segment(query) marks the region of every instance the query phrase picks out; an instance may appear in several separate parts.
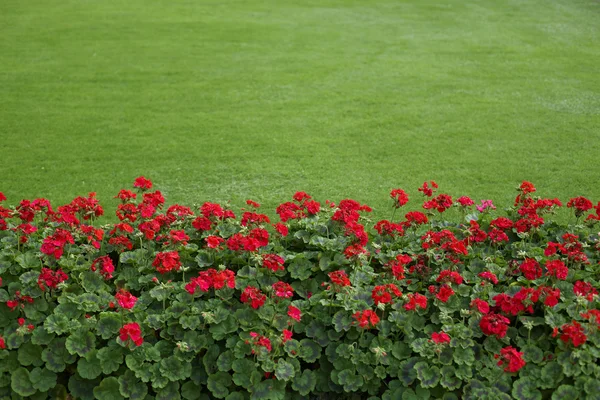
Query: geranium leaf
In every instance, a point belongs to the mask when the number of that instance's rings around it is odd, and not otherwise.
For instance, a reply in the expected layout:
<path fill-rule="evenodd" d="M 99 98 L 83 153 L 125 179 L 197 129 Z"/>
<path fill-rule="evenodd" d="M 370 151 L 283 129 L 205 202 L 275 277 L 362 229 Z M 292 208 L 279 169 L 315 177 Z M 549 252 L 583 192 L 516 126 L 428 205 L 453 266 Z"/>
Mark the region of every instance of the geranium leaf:
<path fill-rule="evenodd" d="M 254 385 L 251 397 L 251 400 L 283 400 L 285 396 L 285 382 L 280 381 L 272 379 L 269 379 Z"/>
<path fill-rule="evenodd" d="M 75 374 L 70 377 L 68 385 L 69 392 L 75 397 L 79 399 L 86 400 L 94 400 L 93 389 L 98 385 L 99 381 L 97 380 L 93 380 L 83 379 L 79 374 Z"/>
<path fill-rule="evenodd" d="M 414 357 L 404 361 L 400 365 L 400 370 L 398 376 L 399 380 L 403 382 L 405 386 L 409 386 L 417 377 L 417 373 L 413 366 L 419 362 L 419 358 Z"/>
<path fill-rule="evenodd" d="M 230 375 L 225 372 L 218 372 L 215 374 L 209 375 L 207 385 L 208 388 L 211 392 L 216 398 L 225 398 L 229 393 L 229 388 L 231 384 L 231 379 Z"/>
<path fill-rule="evenodd" d="M 95 352 L 89 353 L 87 358 L 82 358 L 78 360 L 77 367 L 77 371 L 82 378 L 87 379 L 94 379 L 99 376 L 102 372 L 102 368 L 99 360 L 96 356 Z"/>
<path fill-rule="evenodd" d="M 46 345 L 50 343 L 55 337 L 55 335 L 51 333 L 48 333 L 43 327 L 39 326 L 34 329 L 34 330 L 31 337 L 31 343 L 38 345 Z"/>
<path fill-rule="evenodd" d="M 174 356 L 164 359 L 160 363 L 160 370 L 164 377 L 174 382 L 177 381 L 184 380 L 191 375 L 191 363 L 183 362 Z"/>
<path fill-rule="evenodd" d="M 44 363 L 41 358 L 42 350 L 43 350 L 41 346 L 28 342 L 20 346 L 18 350 L 18 359 L 22 366 L 28 366 L 33 365 L 39 367 Z"/>
<path fill-rule="evenodd" d="M 94 396 L 99 400 L 118 400 L 123 398 L 119 390 L 119 383 L 116 377 L 108 377 L 103 379 L 99 385 L 93 389 Z"/>
<path fill-rule="evenodd" d="M 103 339 L 108 339 L 116 335 L 119 331 L 122 325 L 121 318 L 117 313 L 111 312 L 101 312 L 96 328 L 97 332 L 101 335 Z"/>
<path fill-rule="evenodd" d="M 109 346 L 101 349 L 97 352 L 96 356 L 100 362 L 101 367 L 104 374 L 108 375 L 118 370 L 123 361 L 123 351 L 121 347 L 115 346 Z"/>
<path fill-rule="evenodd" d="M 339 384 L 343 386 L 345 391 L 352 392 L 357 390 L 363 385 L 364 381 L 362 376 L 355 374 L 357 372 L 349 369 L 345 369 L 338 373 L 338 378 Z"/>
<path fill-rule="evenodd" d="M 294 377 L 295 371 L 293 365 L 283 359 L 279 359 L 276 365 L 275 370 L 275 376 L 280 380 L 288 381 Z"/>
<path fill-rule="evenodd" d="M 182 397 L 187 400 L 195 400 L 200 399 L 201 395 L 201 388 L 200 386 L 195 384 L 194 382 L 189 381 L 182 385 L 181 392 Z"/>
<path fill-rule="evenodd" d="M 235 359 L 232 351 L 228 350 L 220 355 L 217 360 L 217 366 L 219 370 L 219 371 L 226 372 L 230 370 L 232 366 L 232 364 Z"/>
<path fill-rule="evenodd" d="M 521 350 L 524 354 L 523 355 L 523 359 L 528 363 L 533 363 L 537 364 L 541 362 L 543 358 L 543 351 L 536 346 L 532 345 L 526 345 L 521 348 Z"/>
<path fill-rule="evenodd" d="M 320 357 L 322 349 L 320 345 L 309 339 L 302 339 L 300 342 L 300 348 L 299 357 L 307 362 L 311 363 L 316 361 Z"/>
<path fill-rule="evenodd" d="M 11 387 L 13 391 L 22 396 L 29 396 L 33 395 L 37 391 L 33 384 L 31 380 L 29 371 L 24 368 L 18 368 L 17 370 L 11 373 Z"/>
<path fill-rule="evenodd" d="M 128 370 L 122 375 L 118 378 L 119 386 L 119 390 L 122 396 L 129 398 L 133 400 L 143 400 L 146 396 L 148 392 L 148 388 L 146 383 L 142 382 L 137 378 L 133 372 Z"/>
<path fill-rule="evenodd" d="M 575 399 L 579 397 L 579 390 L 577 390 L 574 386 L 568 385 L 561 385 L 553 392 L 552 396 L 552 400 Z"/>
<path fill-rule="evenodd" d="M 536 383 L 532 379 L 524 377 L 526 378 L 521 378 L 514 382 L 512 392 L 513 398 L 520 400 L 538 400 L 542 399 L 542 394 L 537 388 Z"/>
<path fill-rule="evenodd" d="M 72 334 L 66 339 L 65 346 L 71 355 L 77 354 L 82 357 L 85 357 L 88 353 L 94 349 L 96 338 L 94 334 L 88 331 L 83 330 L 79 330 Z"/>
<path fill-rule="evenodd" d="M 313 391 L 316 385 L 317 380 L 315 372 L 311 370 L 306 369 L 300 374 L 296 374 L 292 381 L 292 388 L 297 391 L 303 396 L 307 396 L 311 392 Z"/>

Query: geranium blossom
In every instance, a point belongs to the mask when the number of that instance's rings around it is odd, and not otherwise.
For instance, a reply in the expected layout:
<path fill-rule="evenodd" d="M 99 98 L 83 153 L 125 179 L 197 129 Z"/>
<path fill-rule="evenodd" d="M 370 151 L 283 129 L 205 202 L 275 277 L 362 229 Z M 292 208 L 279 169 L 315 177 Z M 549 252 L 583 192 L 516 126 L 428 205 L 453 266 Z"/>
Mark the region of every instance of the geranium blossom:
<path fill-rule="evenodd" d="M 495 359 L 499 359 L 497 365 L 503 367 L 505 372 L 516 373 L 527 364 L 522 357 L 524 353 L 519 351 L 511 346 L 501 349 L 500 355 L 495 355 Z"/>
<path fill-rule="evenodd" d="M 136 346 L 142 345 L 143 341 L 142 333 L 139 324 L 134 322 L 135 323 L 130 323 L 126 324 L 121 328 L 119 332 L 120 336 L 119 336 L 121 341 L 126 342 L 130 339 Z"/>
<path fill-rule="evenodd" d="M 361 328 L 371 328 L 376 326 L 379 322 L 379 318 L 375 312 L 371 310 L 365 310 L 361 312 L 360 311 L 353 314 L 352 316 Z"/>

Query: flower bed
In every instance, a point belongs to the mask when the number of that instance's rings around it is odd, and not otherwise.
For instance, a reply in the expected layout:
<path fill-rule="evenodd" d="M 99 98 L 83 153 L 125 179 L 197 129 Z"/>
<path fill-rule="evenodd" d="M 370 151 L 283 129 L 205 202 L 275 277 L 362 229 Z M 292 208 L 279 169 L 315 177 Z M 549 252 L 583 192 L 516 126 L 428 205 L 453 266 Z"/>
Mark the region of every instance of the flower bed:
<path fill-rule="evenodd" d="M 393 217 L 365 228 L 369 207 L 352 200 L 321 204 L 302 191 L 277 208 L 278 222 L 258 212 L 259 204 L 249 199 L 240 216 L 218 204 L 204 203 L 197 211 L 181 205 L 164 207 L 164 197 L 142 176 L 133 183 L 136 191 L 123 190 L 116 196 L 122 201 L 116 212 L 120 222 L 97 228 L 92 222 L 104 212 L 93 193 L 54 209 L 46 199 L 24 200 L 14 208 L 0 207 L 0 399 L 18 398 L 145 399 L 345 399 L 508 398 L 529 399 L 600 399 L 599 241 L 594 226 L 600 218 L 600 208 L 581 196 L 566 203 L 574 211 L 573 224 L 561 225 L 549 218 L 562 202 L 535 197 L 533 184 L 523 182 L 513 205 L 501 214 L 489 199 L 476 204 L 469 198 L 436 193 L 435 181 L 421 186 L 424 212 L 398 212 L 409 200 L 401 188 L 391 191 Z"/>

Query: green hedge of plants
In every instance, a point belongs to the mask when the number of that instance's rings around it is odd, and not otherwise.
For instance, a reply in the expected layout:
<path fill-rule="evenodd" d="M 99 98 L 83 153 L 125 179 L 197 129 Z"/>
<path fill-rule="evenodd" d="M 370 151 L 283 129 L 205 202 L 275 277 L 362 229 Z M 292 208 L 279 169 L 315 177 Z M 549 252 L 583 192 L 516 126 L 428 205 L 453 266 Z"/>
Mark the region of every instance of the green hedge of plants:
<path fill-rule="evenodd" d="M 491 201 L 437 194 L 435 181 L 422 185 L 423 211 L 399 212 L 409 201 L 403 189 L 391 190 L 391 219 L 370 223 L 368 206 L 353 200 L 319 203 L 302 191 L 277 208 L 278 222 L 258 212 L 259 204 L 249 199 L 240 213 L 210 202 L 194 209 L 179 205 L 167 207 L 160 191 L 152 191 L 152 182 L 140 176 L 134 183 L 135 191 L 121 190 L 117 223 L 98 227 L 94 220 L 105 212 L 93 193 L 54 209 L 46 199 L 24 200 L 14 207 L 0 206 L 0 399 L 230 399 L 511 399 L 600 399 L 599 240 L 597 230 L 600 208 L 584 197 L 570 199 L 566 206 L 575 213 L 569 224 L 559 224 L 551 218 L 562 202 L 535 196 L 536 188 L 528 181 L 519 186 L 515 204 L 500 213 Z"/>

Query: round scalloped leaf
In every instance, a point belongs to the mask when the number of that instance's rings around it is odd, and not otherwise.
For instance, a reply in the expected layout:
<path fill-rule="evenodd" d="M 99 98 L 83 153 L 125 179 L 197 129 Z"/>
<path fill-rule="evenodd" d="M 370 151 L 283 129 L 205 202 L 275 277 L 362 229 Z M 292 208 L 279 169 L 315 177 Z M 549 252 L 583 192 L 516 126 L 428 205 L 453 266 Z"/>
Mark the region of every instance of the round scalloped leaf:
<path fill-rule="evenodd" d="M 397 341 L 393 346 L 392 349 L 392 355 L 398 359 L 400 360 L 404 360 L 408 358 L 412 355 L 412 351 L 408 345 L 404 342 Z"/>
<path fill-rule="evenodd" d="M 503 343 L 498 340 L 495 336 L 488 336 L 484 341 L 484 347 L 489 353 L 494 354 L 499 354 L 503 346 Z"/>
<path fill-rule="evenodd" d="M 118 378 L 119 386 L 120 393 L 125 397 L 129 398 L 133 400 L 143 400 L 146 396 L 148 392 L 148 389 L 147 385 L 139 380 L 132 371 L 128 370 Z"/>
<path fill-rule="evenodd" d="M 66 364 L 62 353 L 56 351 L 56 348 L 50 347 L 43 350 L 41 356 L 43 361 L 45 362 L 46 368 L 54 372 L 62 372 L 66 368 Z"/>
<path fill-rule="evenodd" d="M 240 392 L 232 392 L 234 393 L 230 393 L 225 399 L 226 400 L 246 400 L 246 397 Z"/>
<path fill-rule="evenodd" d="M 229 393 L 229 388 L 231 384 L 231 378 L 229 374 L 225 372 L 218 372 L 208 376 L 207 387 L 216 398 L 225 398 Z"/>
<path fill-rule="evenodd" d="M 285 382 L 272 379 L 268 379 L 258 383 L 254 386 L 252 391 L 251 400 L 284 400 L 285 396 Z"/>
<path fill-rule="evenodd" d="M 46 345 L 50 343 L 55 337 L 55 335 L 47 332 L 43 327 L 39 326 L 37 327 L 36 327 L 32 334 L 31 339 L 31 343 L 38 345 Z"/>
<path fill-rule="evenodd" d="M 235 358 L 232 351 L 228 350 L 220 355 L 217 360 L 217 366 L 219 370 L 220 371 L 225 372 L 229 371 L 232 367 L 232 363 L 234 362 Z"/>
<path fill-rule="evenodd" d="M 70 377 L 68 384 L 69 393 L 78 399 L 87 400 L 94 400 L 93 389 L 98 385 L 99 381 L 97 380 L 91 380 L 83 379 L 79 374 L 75 374 Z"/>
<path fill-rule="evenodd" d="M 334 328 L 336 332 L 348 331 L 352 325 L 352 319 L 346 311 L 338 311 L 333 317 L 332 321 L 334 325 Z"/>
<path fill-rule="evenodd" d="M 53 372 L 45 368 L 35 367 L 30 373 L 30 378 L 33 384 L 34 388 L 42 392 L 46 392 L 55 386 L 57 379 L 57 375 Z"/>
<path fill-rule="evenodd" d="M 82 378 L 87 379 L 94 379 L 98 377 L 102 372 L 102 368 L 100 362 L 94 353 L 93 357 L 91 354 L 86 360 L 86 358 L 82 358 L 78 360 L 77 367 L 77 371 Z"/>
<path fill-rule="evenodd" d="M 468 348 L 457 347 L 454 349 L 453 358 L 457 364 L 472 365 L 475 361 L 474 353 L 472 349 Z"/>
<path fill-rule="evenodd" d="M 97 400 L 118 400 L 123 398 L 119 390 L 119 384 L 117 378 L 113 377 L 108 377 L 103 379 L 99 385 L 93 389 L 93 393 Z"/>
<path fill-rule="evenodd" d="M 169 382 L 163 389 L 158 392 L 156 396 L 156 400 L 177 400 L 181 399 L 179 391 L 179 382 Z"/>
<path fill-rule="evenodd" d="M 448 393 L 444 393 L 442 400 L 459 400 L 458 396 L 456 394 L 447 392 Z"/>
<path fill-rule="evenodd" d="M 33 385 L 32 380 L 31 382 L 29 371 L 23 367 L 19 368 L 11 374 L 11 387 L 13 391 L 22 396 L 29 396 L 33 395 L 37 391 Z"/>
<path fill-rule="evenodd" d="M 430 388 L 435 387 L 438 383 L 441 377 L 440 372 L 438 367 L 434 366 L 430 366 L 425 362 L 421 362 L 416 364 L 414 368 L 417 372 L 417 376 L 420 381 L 423 388 Z"/>
<path fill-rule="evenodd" d="M 89 352 L 93 350 L 95 346 L 95 342 L 96 338 L 94 334 L 88 331 L 80 330 L 71 335 L 66 339 L 65 346 L 71 355 L 77 354 L 81 357 L 85 357 Z"/>
<path fill-rule="evenodd" d="M 97 332 L 101 335 L 103 339 L 108 339 L 116 335 L 119 331 L 122 325 L 121 320 L 117 313 L 109 312 L 104 312 L 99 314 L 100 316 L 96 328 Z"/>
<path fill-rule="evenodd" d="M 179 322 L 183 329 L 191 330 L 195 330 L 196 329 L 200 326 L 201 322 L 199 317 L 197 316 L 191 315 L 193 316 L 182 316 L 179 318 Z"/>
<path fill-rule="evenodd" d="M 187 379 L 191 374 L 191 364 L 188 362 L 183 362 L 174 356 L 163 359 L 160 363 L 160 372 L 168 379 L 173 382 Z"/>
<path fill-rule="evenodd" d="M 298 355 L 301 358 L 305 361 L 311 363 L 316 361 L 320 357 L 322 348 L 319 344 L 309 339 L 302 339 L 300 342 L 300 351 Z"/>
<path fill-rule="evenodd" d="M 87 292 L 97 292 L 108 289 L 108 286 L 104 282 L 101 276 L 95 272 L 89 271 L 85 271 L 81 273 L 81 284 Z"/>
<path fill-rule="evenodd" d="M 339 384 L 343 386 L 345 391 L 350 392 L 356 391 L 363 385 L 364 381 L 362 376 L 356 374 L 356 371 L 350 369 L 346 369 L 338 372 L 338 378 Z"/>
<path fill-rule="evenodd" d="M 297 391 L 303 396 L 307 396 L 311 392 L 313 391 L 315 387 L 317 382 L 317 378 L 315 372 L 306 369 L 300 374 L 296 374 L 292 381 L 292 388 Z"/>
<path fill-rule="evenodd" d="M 225 320 L 221 322 L 216 325 L 211 325 L 209 330 L 215 340 L 222 340 L 226 338 L 230 334 L 237 331 L 239 326 L 235 318 L 230 314 Z"/>
<path fill-rule="evenodd" d="M 123 352 L 121 347 L 112 346 L 101 348 L 97 353 L 96 356 L 100 362 L 101 367 L 104 374 L 108 375 L 118 370 L 123 361 Z"/>
<path fill-rule="evenodd" d="M 462 386 L 462 380 L 456 377 L 455 370 L 454 366 L 445 366 L 441 368 L 440 372 L 442 376 L 440 380 L 440 385 L 446 389 L 453 390 L 457 389 Z"/>
<path fill-rule="evenodd" d="M 537 388 L 536 382 L 529 378 L 521 378 L 514 382 L 512 392 L 513 397 L 519 400 L 538 400 L 542 399 L 542 394 Z"/>
<path fill-rule="evenodd" d="M 195 400 L 200 399 L 201 395 L 201 388 L 200 386 L 195 384 L 194 382 L 189 381 L 182 385 L 181 392 L 182 397 L 187 400 Z"/>
<path fill-rule="evenodd" d="M 419 358 L 414 357 L 405 361 L 400 364 L 400 369 L 398 373 L 398 377 L 400 381 L 402 381 L 405 386 L 409 386 L 417 377 L 417 373 L 413 366 L 419 362 Z"/>
<path fill-rule="evenodd" d="M 275 367 L 275 376 L 280 380 L 289 381 L 295 375 L 295 371 L 294 366 L 290 363 L 283 359 L 279 359 Z"/>
<path fill-rule="evenodd" d="M 522 346 L 521 350 L 524 354 L 523 355 L 523 359 L 528 363 L 533 363 L 538 364 L 542 361 L 543 357 L 543 351 L 539 348 L 536 346 L 532 345 L 528 345 L 523 347 Z"/>
<path fill-rule="evenodd" d="M 584 385 L 584 389 L 590 399 L 593 397 L 591 396 L 597 396 L 594 398 L 598 399 L 600 396 L 600 379 L 597 379 L 589 378 L 585 384 Z"/>
<path fill-rule="evenodd" d="M 300 350 L 300 342 L 294 339 L 290 339 L 284 343 L 284 348 L 287 354 L 291 357 L 295 357 L 299 354 Z"/>
<path fill-rule="evenodd" d="M 28 366 L 33 365 L 37 367 L 43 365 L 43 362 L 41 358 L 42 347 L 29 342 L 21 345 L 18 351 L 18 359 L 22 366 Z"/>
<path fill-rule="evenodd" d="M 569 385 L 561 385 L 553 392 L 552 396 L 552 400 L 574 399 L 578 398 L 580 394 L 578 390 L 573 386 Z"/>

